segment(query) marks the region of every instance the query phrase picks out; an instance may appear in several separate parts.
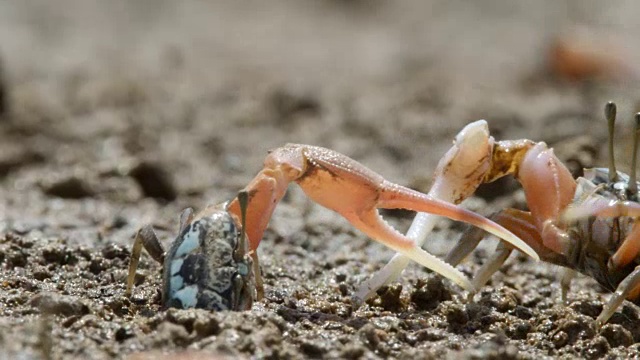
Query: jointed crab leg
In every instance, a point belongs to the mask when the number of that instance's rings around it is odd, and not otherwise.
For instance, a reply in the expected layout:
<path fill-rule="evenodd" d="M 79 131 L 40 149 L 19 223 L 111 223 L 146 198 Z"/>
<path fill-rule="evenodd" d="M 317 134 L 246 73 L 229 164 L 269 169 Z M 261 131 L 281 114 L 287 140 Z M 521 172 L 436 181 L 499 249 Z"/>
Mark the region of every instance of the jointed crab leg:
<path fill-rule="evenodd" d="M 135 240 L 130 259 L 125 296 L 130 296 L 134 285 L 135 275 L 142 249 L 144 247 L 154 260 L 162 264 L 164 261 L 165 251 L 158 239 L 151 225 L 147 225 L 143 227 L 136 233 Z"/>
<path fill-rule="evenodd" d="M 179 221 L 179 233 L 181 234 L 189 223 L 193 220 L 194 214 L 193 209 L 191 208 L 187 208 L 181 213 Z"/>
<path fill-rule="evenodd" d="M 470 283 L 459 271 L 424 251 L 410 239 L 402 235 L 386 223 L 378 214 L 377 208 L 403 208 L 415 211 L 427 212 L 466 222 L 479 227 L 513 244 L 532 256 L 537 257 L 534 251 L 520 239 L 499 225 L 475 213 L 410 189 L 388 182 L 378 174 L 346 156 L 325 148 L 303 145 L 289 144 L 270 153 L 265 160 L 265 167 L 245 189 L 249 195 L 249 204 L 247 212 L 247 233 L 252 250 L 257 247 L 277 203 L 283 196 L 289 183 L 295 181 L 309 197 L 318 203 L 341 214 L 357 228 L 376 240 L 401 253 L 413 260 L 444 275 L 466 289 L 470 289 Z M 239 216 L 239 205 L 237 199 L 230 204 L 229 211 Z"/>
<path fill-rule="evenodd" d="M 563 263 L 564 256 L 549 250 L 544 246 L 544 242 L 536 228 L 535 221 L 530 212 L 514 209 L 506 209 L 489 217 L 511 231 L 529 244 L 534 248 L 541 258 L 548 262 L 559 264 Z M 489 280 L 492 275 L 503 265 L 513 250 L 512 246 L 503 242 L 499 242 L 491 256 L 474 275 L 472 282 L 476 291 L 483 287 Z M 452 265 L 456 265 L 473 251 L 483 236 L 482 232 L 473 229 L 464 234 L 454 248 L 450 251 L 445 260 Z M 468 295 L 472 296 L 473 292 Z"/>
<path fill-rule="evenodd" d="M 627 299 L 640 285 L 640 266 L 634 269 L 618 286 L 615 293 L 611 297 L 608 302 L 603 308 L 603 310 L 596 320 L 596 326 L 599 328 L 608 321 L 625 299 Z"/>

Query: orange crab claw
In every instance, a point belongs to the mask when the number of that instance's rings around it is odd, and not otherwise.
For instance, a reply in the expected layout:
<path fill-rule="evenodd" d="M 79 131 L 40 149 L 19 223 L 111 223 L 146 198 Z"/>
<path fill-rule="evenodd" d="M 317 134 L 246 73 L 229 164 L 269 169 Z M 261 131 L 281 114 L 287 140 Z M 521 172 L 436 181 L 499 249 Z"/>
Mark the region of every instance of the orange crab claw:
<path fill-rule="evenodd" d="M 381 176 L 352 159 L 329 149 L 305 145 L 289 144 L 273 151 L 265 158 L 265 167 L 244 190 L 249 194 L 249 202 L 246 219 L 247 225 L 247 234 L 252 249 L 257 248 L 275 207 L 284 194 L 289 183 L 295 181 L 309 197 L 322 206 L 340 213 L 356 227 L 375 240 L 427 267 L 444 275 L 465 288 L 470 288 L 470 283 L 459 271 L 424 251 L 411 240 L 398 232 L 384 221 L 378 214 L 377 208 L 401 208 L 444 216 L 456 220 L 467 222 L 504 239 L 534 258 L 539 258 L 534 250 L 510 232 L 501 226 L 473 212 L 396 184 L 387 181 Z M 239 204 L 235 199 L 230 205 L 229 210 L 235 214 L 239 214 Z"/>

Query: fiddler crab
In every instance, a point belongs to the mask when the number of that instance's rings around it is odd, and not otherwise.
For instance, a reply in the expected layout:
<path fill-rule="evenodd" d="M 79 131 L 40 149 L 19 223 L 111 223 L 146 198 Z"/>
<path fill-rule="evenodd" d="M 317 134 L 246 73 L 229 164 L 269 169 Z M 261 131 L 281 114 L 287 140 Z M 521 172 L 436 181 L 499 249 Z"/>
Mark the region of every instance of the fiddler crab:
<path fill-rule="evenodd" d="M 640 208 L 635 171 L 640 113 L 636 114 L 631 176 L 616 171 L 613 153 L 613 141 L 616 106 L 611 102 L 604 107 L 609 130 L 609 168 L 585 169 L 584 176 L 575 179 L 545 143 L 526 140 L 495 141 L 489 134 L 487 124 L 484 119 L 470 124 L 461 131 L 453 147 L 440 162 L 430 195 L 458 204 L 474 192 L 480 184 L 493 181 L 507 175 L 513 175 L 522 185 L 529 211 L 508 208 L 489 217 L 522 239 L 535 250 L 542 260 L 566 268 L 561 283 L 563 301 L 576 271 L 592 277 L 603 286 L 614 293 L 596 320 L 597 327 L 607 322 L 625 299 L 640 300 L 640 223 L 635 222 L 640 216 Z M 363 284 L 355 296 L 357 301 L 361 302 L 374 295 L 377 288 L 396 279 L 408 263 L 408 259 L 399 253 L 379 272 Z M 507 259 L 513 250 L 511 245 L 500 242 L 495 251 L 474 276 L 470 297 L 485 284 Z M 485 234 L 473 229 L 465 234 L 444 260 L 455 266 L 474 250 Z M 407 235 L 420 245 L 433 226 L 433 217 L 428 214 L 418 214 Z"/>
<path fill-rule="evenodd" d="M 174 241 L 169 252 L 165 253 L 151 227 L 145 226 L 137 233 L 130 263 L 126 294 L 131 294 L 141 249 L 145 248 L 155 260 L 163 263 L 162 305 L 166 307 L 198 307 L 215 310 L 242 310 L 250 307 L 253 300 L 263 298 L 263 288 L 258 259 L 256 251 L 277 203 L 281 200 L 290 182 L 296 182 L 309 197 L 319 204 L 340 214 L 354 226 L 370 237 L 406 257 L 448 278 L 466 290 L 473 290 L 474 286 L 459 270 L 423 250 L 419 244 L 395 230 L 378 213 L 378 208 L 391 209 L 400 208 L 433 214 L 469 223 L 502 239 L 537 260 L 535 250 L 502 226 L 473 212 L 451 203 L 390 182 L 351 158 L 329 149 L 309 145 L 289 144 L 269 152 L 264 162 L 264 167 L 240 194 L 227 204 L 208 208 L 194 216 L 189 209 L 181 217 L 179 235 Z"/>
<path fill-rule="evenodd" d="M 255 297 L 255 281 L 253 270 L 252 259 L 249 254 L 242 226 L 227 210 L 227 202 L 216 206 L 209 206 L 195 216 L 190 208 L 183 211 L 180 217 L 180 228 L 178 237 L 174 240 L 167 254 L 151 226 L 147 225 L 141 228 L 136 235 L 130 261 L 125 296 L 131 296 L 137 267 L 143 246 L 153 259 L 163 264 L 162 304 L 166 307 L 188 308 L 195 307 L 210 310 L 246 310 L 250 308 Z M 246 194 L 242 193 L 238 195 L 246 206 Z"/>

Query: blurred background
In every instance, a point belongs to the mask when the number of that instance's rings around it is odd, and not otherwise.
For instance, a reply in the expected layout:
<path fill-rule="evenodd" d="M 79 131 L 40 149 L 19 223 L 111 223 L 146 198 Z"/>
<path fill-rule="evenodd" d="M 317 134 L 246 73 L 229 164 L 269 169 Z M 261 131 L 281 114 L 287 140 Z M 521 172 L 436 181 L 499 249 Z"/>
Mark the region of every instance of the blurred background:
<path fill-rule="evenodd" d="M 637 1 L 529 1 L 315 0 L 233 1 L 112 0 L 0 1 L 0 231 L 48 239 L 64 239 L 65 244 L 100 248 L 112 244 L 128 249 L 134 230 L 148 221 L 159 227 L 166 244 L 174 236 L 180 209 L 227 201 L 257 173 L 268 150 L 290 142 L 318 145 L 338 150 L 384 175 L 386 179 L 427 192 L 433 170 L 455 135 L 466 123 L 485 118 L 497 139 L 525 138 L 548 142 L 577 176 L 583 167 L 606 166 L 604 105 L 609 99 L 618 102 L 617 158 L 625 171 L 630 160 L 632 114 L 639 109 L 640 26 Z M 321 210 L 321 217 L 299 191 L 293 190 L 279 207 L 266 240 L 283 248 L 263 247 L 265 272 L 273 272 L 287 242 L 329 260 L 347 253 L 367 264 L 356 284 L 381 266 L 392 253 L 352 232 L 344 242 L 325 242 L 318 227 L 337 237 L 351 229 L 341 219 Z M 480 190 L 480 202 L 469 204 L 484 213 L 508 206 L 524 206 L 516 183 L 507 180 Z M 393 222 L 409 225 L 406 214 L 390 213 Z M 278 276 L 267 285 L 286 289 Z M 301 272 L 317 282 L 319 274 Z"/>
<path fill-rule="evenodd" d="M 458 130 L 467 123 L 484 117 L 497 138 L 527 138 L 549 142 L 577 173 L 596 158 L 606 137 L 601 110 L 608 99 L 619 102 L 619 129 L 629 128 L 638 95 L 639 51 L 635 41 L 640 31 L 633 1 L 556 1 L 552 2 L 488 1 L 477 5 L 461 1 L 402 1 L 390 2 L 379 1 L 284 1 L 214 2 L 192 1 L 60 1 L 0 2 L 0 60 L 2 64 L 0 142 L 0 173 L 9 199 L 18 192 L 22 197 L 3 212 L 14 221 L 29 218 L 29 198 L 42 208 L 41 190 L 56 198 L 100 198 L 133 203 L 152 197 L 198 205 L 227 199 L 259 170 L 266 151 L 288 142 L 307 143 L 336 149 L 370 166 L 394 181 L 427 191 L 432 170 Z M 624 131 L 618 142 L 628 144 L 629 131 Z M 619 158 L 622 163 L 629 159 L 627 145 Z M 33 196 L 24 197 L 22 190 L 35 190 Z"/>

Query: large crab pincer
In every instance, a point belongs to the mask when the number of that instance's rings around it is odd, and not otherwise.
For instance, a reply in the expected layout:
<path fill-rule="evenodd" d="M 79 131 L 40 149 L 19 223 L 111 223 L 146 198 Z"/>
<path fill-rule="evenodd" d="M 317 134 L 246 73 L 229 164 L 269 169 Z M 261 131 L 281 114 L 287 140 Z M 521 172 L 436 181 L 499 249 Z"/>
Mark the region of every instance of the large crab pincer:
<path fill-rule="evenodd" d="M 358 162 L 332 150 L 314 146 L 294 144 L 288 144 L 269 153 L 264 162 L 264 167 L 244 190 L 248 195 L 248 206 L 246 212 L 246 232 L 251 250 L 254 250 L 254 266 L 258 266 L 256 251 L 276 205 L 284 195 L 290 182 L 296 182 L 311 199 L 323 206 L 339 213 L 355 227 L 373 239 L 402 254 L 408 258 L 450 279 L 468 291 L 474 287 L 463 274 L 452 266 L 425 251 L 411 239 L 401 234 L 382 219 L 378 212 L 378 208 L 391 209 L 400 208 L 444 216 L 454 220 L 464 221 L 499 237 L 537 259 L 536 253 L 520 239 L 499 225 L 475 213 L 450 203 L 390 182 Z M 240 217 L 241 207 L 237 198 L 230 203 L 229 211 Z M 259 271 L 256 271 L 256 280 L 260 292 Z"/>

